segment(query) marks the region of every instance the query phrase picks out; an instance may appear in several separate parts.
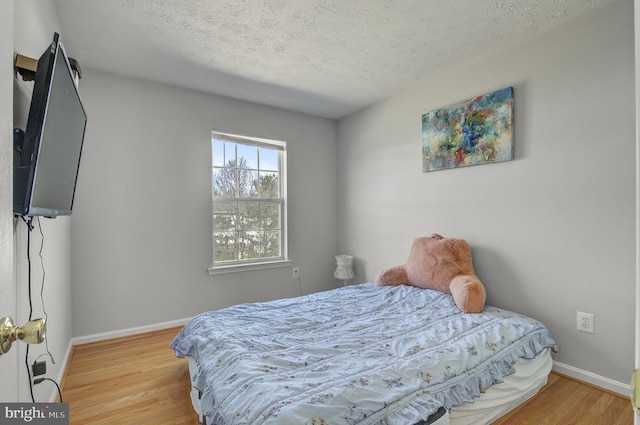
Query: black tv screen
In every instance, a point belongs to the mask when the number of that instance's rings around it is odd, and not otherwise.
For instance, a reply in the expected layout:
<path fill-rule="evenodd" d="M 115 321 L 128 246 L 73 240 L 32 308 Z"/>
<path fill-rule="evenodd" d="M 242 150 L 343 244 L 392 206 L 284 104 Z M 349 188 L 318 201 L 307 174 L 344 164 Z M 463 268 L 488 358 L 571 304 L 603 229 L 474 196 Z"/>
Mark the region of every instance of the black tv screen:
<path fill-rule="evenodd" d="M 28 119 L 18 165 L 14 167 L 14 214 L 24 216 L 41 216 L 53 217 L 72 214 L 74 197 L 87 119 L 86 113 L 77 89 L 70 64 L 59 36 L 56 32 L 51 44 L 38 61 Z"/>

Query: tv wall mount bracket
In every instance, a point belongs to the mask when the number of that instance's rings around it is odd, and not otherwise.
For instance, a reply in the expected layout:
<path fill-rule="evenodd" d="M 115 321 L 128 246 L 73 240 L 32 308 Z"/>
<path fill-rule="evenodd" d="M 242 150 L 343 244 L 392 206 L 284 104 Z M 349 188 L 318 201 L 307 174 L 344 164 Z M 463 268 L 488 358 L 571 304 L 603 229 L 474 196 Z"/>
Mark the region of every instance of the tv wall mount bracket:
<path fill-rule="evenodd" d="M 15 59 L 14 66 L 16 73 L 20 75 L 24 81 L 31 81 L 35 80 L 35 77 L 38 61 L 39 60 L 19 54 L 17 54 Z M 73 58 L 69 57 L 68 60 L 75 77 L 81 79 L 82 72 L 79 63 Z"/>

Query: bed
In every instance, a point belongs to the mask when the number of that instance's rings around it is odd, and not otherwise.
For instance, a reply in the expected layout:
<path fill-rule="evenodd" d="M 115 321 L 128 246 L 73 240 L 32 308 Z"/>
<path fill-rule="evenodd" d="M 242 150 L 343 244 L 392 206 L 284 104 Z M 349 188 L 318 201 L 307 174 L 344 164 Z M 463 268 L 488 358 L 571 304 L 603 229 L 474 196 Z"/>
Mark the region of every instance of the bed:
<path fill-rule="evenodd" d="M 178 357 L 189 356 L 193 405 L 206 425 L 256 424 L 303 424 L 307 425 L 346 424 L 415 424 L 460 425 L 489 423 L 531 397 L 545 384 L 551 368 L 550 350 L 555 343 L 548 329 L 537 320 L 489 305 L 479 314 L 461 313 L 450 294 L 405 285 L 381 287 L 366 283 L 289 299 L 239 305 L 198 315 L 185 325 L 170 344 Z"/>

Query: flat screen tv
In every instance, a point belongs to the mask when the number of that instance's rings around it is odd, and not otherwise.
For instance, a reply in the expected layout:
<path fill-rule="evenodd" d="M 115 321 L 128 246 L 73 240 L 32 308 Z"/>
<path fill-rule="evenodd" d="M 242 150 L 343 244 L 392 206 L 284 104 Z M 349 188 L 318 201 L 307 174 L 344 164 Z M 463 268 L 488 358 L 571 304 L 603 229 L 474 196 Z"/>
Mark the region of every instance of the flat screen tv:
<path fill-rule="evenodd" d="M 14 214 L 20 216 L 37 216 L 53 217 L 72 214 L 77 179 L 85 132 L 87 117 L 74 80 L 71 66 L 58 33 L 55 33 L 51 44 L 38 60 L 28 118 L 18 162 L 14 164 Z"/>

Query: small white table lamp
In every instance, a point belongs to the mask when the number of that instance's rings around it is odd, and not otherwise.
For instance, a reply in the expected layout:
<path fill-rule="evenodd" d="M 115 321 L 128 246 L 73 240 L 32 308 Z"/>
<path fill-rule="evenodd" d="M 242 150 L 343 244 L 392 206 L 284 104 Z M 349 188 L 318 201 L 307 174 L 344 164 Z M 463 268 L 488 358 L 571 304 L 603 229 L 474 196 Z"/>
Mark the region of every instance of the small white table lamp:
<path fill-rule="evenodd" d="M 349 255 L 340 255 L 336 256 L 337 267 L 334 273 L 334 277 L 337 279 L 343 280 L 345 287 L 347 281 L 353 279 L 355 276 L 352 267 L 353 256 Z"/>

